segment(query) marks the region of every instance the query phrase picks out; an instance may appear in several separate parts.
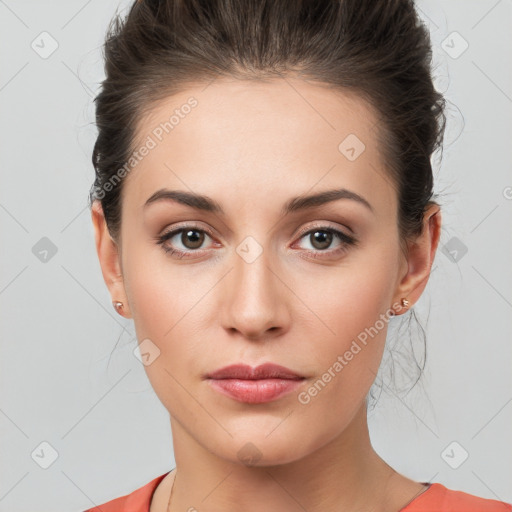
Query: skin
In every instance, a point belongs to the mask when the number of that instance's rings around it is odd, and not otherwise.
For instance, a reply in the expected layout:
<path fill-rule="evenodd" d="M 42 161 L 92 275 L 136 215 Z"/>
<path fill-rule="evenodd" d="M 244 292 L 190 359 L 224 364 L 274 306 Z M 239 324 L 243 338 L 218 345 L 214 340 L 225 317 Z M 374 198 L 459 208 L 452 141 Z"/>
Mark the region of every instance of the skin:
<path fill-rule="evenodd" d="M 113 301 L 123 301 L 125 318 L 133 318 L 139 342 L 149 337 L 161 354 L 145 369 L 155 392 L 170 414 L 176 469 L 161 482 L 151 503 L 151 512 L 165 512 L 174 477 L 177 476 L 170 510 L 233 511 L 398 511 L 427 487 L 398 473 L 381 459 L 372 447 L 368 432 L 365 398 L 377 374 L 385 343 L 388 322 L 308 404 L 301 404 L 296 396 L 316 382 L 361 333 L 405 296 L 413 306 L 425 289 L 439 240 L 441 225 L 440 209 L 436 204 L 425 213 L 423 234 L 409 243 L 407 256 L 400 250 L 397 220 L 397 195 L 385 169 L 377 141 L 378 121 L 371 108 L 360 98 L 296 79 L 277 79 L 265 83 L 222 79 L 207 86 L 194 85 L 156 105 L 136 128 L 140 142 L 193 95 L 199 103 L 126 177 L 123 193 L 121 240 L 111 240 L 99 203 L 92 208 L 96 245 L 103 275 Z M 307 377 L 299 390 L 266 404 L 245 404 L 215 392 L 203 378 L 205 373 L 239 361 L 253 366 L 273 361 Z M 342 187 L 358 193 L 370 203 L 374 212 L 354 200 L 344 199 L 283 216 L 279 211 L 290 198 Z M 219 202 L 226 215 L 196 210 L 173 201 L 156 202 L 144 209 L 144 202 L 161 187 L 204 194 Z M 205 235 L 199 249 L 179 234 L 166 244 L 190 253 L 192 258 L 181 258 L 165 253 L 155 237 L 184 222 L 212 230 L 214 236 Z M 302 235 L 298 230 L 320 226 L 348 233 L 351 228 L 360 242 L 334 255 L 341 243 L 336 236 L 322 248 L 310 234 Z M 355 161 L 348 160 L 337 148 L 348 134 L 355 134 L 367 146 Z M 260 256 L 249 264 L 235 250 L 248 235 L 254 238 L 263 250 Z M 249 442 L 259 450 L 253 465 L 246 465 L 237 454 Z"/>

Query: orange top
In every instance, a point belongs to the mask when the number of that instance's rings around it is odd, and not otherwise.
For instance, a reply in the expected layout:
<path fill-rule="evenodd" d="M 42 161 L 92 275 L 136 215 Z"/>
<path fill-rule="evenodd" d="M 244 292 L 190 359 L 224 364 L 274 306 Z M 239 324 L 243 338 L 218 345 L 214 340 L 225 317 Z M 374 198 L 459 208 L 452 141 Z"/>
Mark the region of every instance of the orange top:
<path fill-rule="evenodd" d="M 411 501 L 398 512 L 512 512 L 512 504 L 500 501 L 478 497 L 461 491 L 451 490 L 439 483 L 430 483 L 428 488 Z M 129 494 L 115 499 L 99 506 L 89 509 L 83 512 L 149 512 L 152 497 L 158 485 L 168 473 L 165 473 Z"/>

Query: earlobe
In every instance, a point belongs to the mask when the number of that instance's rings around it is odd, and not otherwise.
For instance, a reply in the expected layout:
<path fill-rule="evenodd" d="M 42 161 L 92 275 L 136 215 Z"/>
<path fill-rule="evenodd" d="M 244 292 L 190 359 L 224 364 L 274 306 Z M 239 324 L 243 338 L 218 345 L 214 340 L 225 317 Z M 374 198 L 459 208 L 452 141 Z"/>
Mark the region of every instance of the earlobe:
<path fill-rule="evenodd" d="M 439 242 L 441 230 L 441 212 L 440 208 L 437 204 L 433 204 L 427 210 L 424 215 L 424 220 L 422 233 L 415 241 L 410 243 L 407 258 L 407 271 L 406 275 L 402 277 L 395 294 L 395 302 L 402 297 L 407 297 L 410 304 L 408 310 L 418 301 L 427 284 Z M 399 314 L 406 312 L 403 309 Z"/>
<path fill-rule="evenodd" d="M 131 318 L 128 305 L 124 284 L 120 261 L 120 256 L 117 245 L 110 235 L 104 216 L 100 201 L 96 200 L 93 204 L 91 210 L 91 215 L 94 231 L 96 249 L 103 277 L 111 296 L 112 303 L 123 302 L 122 316 Z M 121 310 L 115 309 L 119 312 Z"/>

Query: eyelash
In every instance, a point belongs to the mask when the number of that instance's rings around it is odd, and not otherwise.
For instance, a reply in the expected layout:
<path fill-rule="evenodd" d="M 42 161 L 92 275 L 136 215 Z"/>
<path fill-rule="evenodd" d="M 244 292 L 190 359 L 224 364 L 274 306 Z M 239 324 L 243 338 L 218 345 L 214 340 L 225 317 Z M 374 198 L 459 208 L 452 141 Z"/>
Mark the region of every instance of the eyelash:
<path fill-rule="evenodd" d="M 319 231 L 333 234 L 338 238 L 341 243 L 339 247 L 333 250 L 302 250 L 314 258 L 320 258 L 325 257 L 320 255 L 326 253 L 330 256 L 335 256 L 344 251 L 351 246 L 355 246 L 359 243 L 356 238 L 331 227 L 325 226 L 315 226 L 299 234 L 299 239 Z M 168 254 L 173 255 L 179 258 L 188 258 L 190 253 L 200 253 L 201 249 L 184 251 L 167 247 L 164 243 L 183 231 L 192 230 L 207 234 L 213 238 L 213 234 L 209 230 L 193 225 L 186 225 L 156 237 L 156 243 L 162 246 L 163 250 Z"/>

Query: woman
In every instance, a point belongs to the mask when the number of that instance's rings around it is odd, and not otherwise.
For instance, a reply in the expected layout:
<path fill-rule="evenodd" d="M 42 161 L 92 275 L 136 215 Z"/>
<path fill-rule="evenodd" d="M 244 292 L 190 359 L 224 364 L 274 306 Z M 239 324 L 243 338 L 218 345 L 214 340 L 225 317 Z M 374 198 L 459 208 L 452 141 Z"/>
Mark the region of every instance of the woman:
<path fill-rule="evenodd" d="M 144 0 L 133 4 L 125 21 L 115 18 L 105 45 L 106 80 L 96 100 L 98 133 L 93 159 L 97 177 L 90 195 L 96 246 L 104 278 L 118 314 L 134 320 L 142 361 L 152 386 L 170 415 L 176 468 L 128 495 L 89 510 L 153 512 L 197 511 L 434 511 L 511 511 L 512 505 L 449 489 L 438 483 L 414 481 L 390 467 L 372 448 L 367 426 L 367 399 L 382 359 L 388 324 L 412 308 L 426 287 L 440 237 L 441 210 L 433 198 L 432 153 L 441 146 L 444 129 L 444 99 L 433 87 L 430 69 L 431 52 L 428 31 L 418 20 L 412 1 L 301 0 Z"/>

